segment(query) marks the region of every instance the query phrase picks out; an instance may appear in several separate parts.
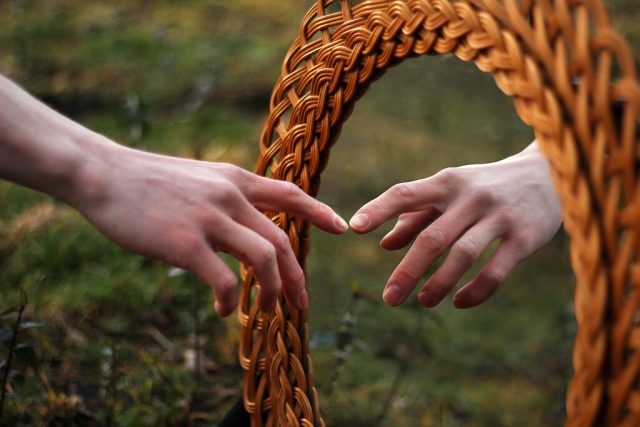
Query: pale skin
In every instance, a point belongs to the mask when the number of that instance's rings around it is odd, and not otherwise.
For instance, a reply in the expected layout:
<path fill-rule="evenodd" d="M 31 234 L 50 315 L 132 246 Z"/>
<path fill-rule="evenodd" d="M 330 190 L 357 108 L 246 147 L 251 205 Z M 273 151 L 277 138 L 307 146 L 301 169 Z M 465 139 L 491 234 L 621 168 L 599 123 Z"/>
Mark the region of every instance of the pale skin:
<path fill-rule="evenodd" d="M 51 195 L 75 208 L 104 235 L 126 249 L 194 272 L 210 286 L 215 296 L 215 309 L 222 317 L 230 314 L 237 304 L 237 277 L 217 254 L 224 251 L 251 266 L 261 285 L 257 304 L 265 311 L 272 310 L 281 289 L 291 304 L 301 309 L 308 305 L 304 274 L 290 246 L 288 236 L 261 213 L 260 209 L 288 212 L 301 217 L 330 233 L 343 233 L 349 226 L 331 208 L 309 196 L 293 184 L 261 177 L 229 164 L 204 162 L 144 152 L 125 147 L 87 129 L 47 107 L 5 77 L 0 76 L 0 177 Z"/>
<path fill-rule="evenodd" d="M 459 308 L 473 307 L 487 300 L 496 290 L 515 266 L 550 241 L 561 225 L 561 207 L 559 199 L 552 187 L 548 163 L 534 142 L 520 153 L 495 163 L 463 166 L 443 170 L 431 177 L 411 182 L 397 184 L 359 209 L 349 222 L 355 233 L 368 233 L 389 220 L 397 219 L 396 225 L 379 243 L 387 250 L 397 250 L 413 243 L 403 259 L 389 277 L 382 296 L 389 305 L 397 306 L 406 300 L 430 266 L 448 250 L 448 254 L 440 266 L 422 285 L 418 295 L 419 302 L 426 307 L 434 307 L 452 290 L 492 241 L 500 240 L 498 247 L 476 276 L 455 293 L 452 304 Z"/>
<path fill-rule="evenodd" d="M 293 184 L 261 177 L 229 164 L 203 162 L 160 155 L 127 148 L 87 129 L 47 107 L 5 77 L 0 76 L 0 177 L 51 195 L 75 208 L 104 235 L 126 249 L 194 272 L 210 286 L 215 296 L 215 309 L 222 317 L 230 314 L 237 304 L 237 277 L 220 258 L 217 252 L 226 252 L 253 267 L 260 284 L 258 304 L 265 311 L 272 310 L 281 291 L 293 306 L 304 309 L 308 304 L 304 274 L 292 251 L 286 234 L 260 213 L 260 209 L 288 212 L 306 219 L 323 230 L 341 234 L 349 227 L 331 208 L 307 195 Z M 439 269 L 426 281 L 419 294 L 421 304 L 433 308 L 447 295 L 491 241 L 501 240 L 499 247 L 477 276 L 454 295 L 454 305 L 461 308 L 472 307 L 486 300 L 498 287 L 517 263 L 530 255 L 550 240 L 560 226 L 561 210 L 559 201 L 551 185 L 547 163 L 534 143 L 520 153 L 496 163 L 446 169 L 429 178 L 396 185 L 361 208 L 351 220 L 351 228 L 358 233 L 370 232 L 388 220 L 398 218 L 396 226 L 380 243 L 385 249 L 396 250 L 415 241 L 388 281 L 382 297 L 391 305 L 399 305 L 408 297 L 428 268 L 449 248 L 450 252 Z"/>

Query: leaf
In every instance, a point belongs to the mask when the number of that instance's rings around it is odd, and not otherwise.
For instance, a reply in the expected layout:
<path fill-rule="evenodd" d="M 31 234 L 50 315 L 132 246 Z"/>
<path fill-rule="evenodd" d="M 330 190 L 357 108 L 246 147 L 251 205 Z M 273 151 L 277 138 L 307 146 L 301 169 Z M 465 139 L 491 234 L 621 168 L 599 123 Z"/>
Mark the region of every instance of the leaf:
<path fill-rule="evenodd" d="M 47 327 L 46 323 L 42 322 L 32 321 L 25 321 L 27 322 L 23 322 L 19 325 L 20 329 L 28 329 L 45 328 Z"/>

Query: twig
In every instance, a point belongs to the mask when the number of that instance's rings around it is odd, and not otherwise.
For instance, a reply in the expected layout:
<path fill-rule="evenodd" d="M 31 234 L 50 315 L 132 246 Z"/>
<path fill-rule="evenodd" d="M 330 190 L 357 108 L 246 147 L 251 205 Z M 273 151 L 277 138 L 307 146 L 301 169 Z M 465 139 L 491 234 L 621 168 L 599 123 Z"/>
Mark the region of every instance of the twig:
<path fill-rule="evenodd" d="M 110 357 L 111 355 L 109 374 L 108 391 L 108 405 L 106 419 L 106 425 L 109 427 L 113 426 L 115 418 L 116 397 L 117 389 L 116 391 L 117 375 L 117 347 L 115 339 L 111 341 Z"/>
<path fill-rule="evenodd" d="M 190 280 L 190 284 L 193 290 L 191 311 L 193 322 L 194 335 L 193 342 L 193 348 L 195 352 L 195 364 L 193 373 L 195 384 L 191 392 L 189 400 L 188 413 L 185 425 L 192 425 L 191 413 L 197 408 L 201 385 L 202 346 L 200 337 L 201 329 L 201 324 L 199 316 L 199 312 L 202 305 L 201 302 L 201 297 L 200 284 L 194 280 Z M 189 275 L 188 277 L 193 277 Z"/>
<path fill-rule="evenodd" d="M 391 405 L 400 385 L 401 381 L 405 374 L 408 369 L 408 363 L 405 357 L 401 357 L 398 361 L 398 368 L 392 384 L 390 388 L 386 398 L 378 415 L 376 418 L 374 425 L 382 425 L 383 422 L 387 415 L 390 411 Z"/>
<path fill-rule="evenodd" d="M 409 369 L 411 354 L 413 349 L 411 347 L 407 348 L 402 347 L 398 349 L 396 353 L 397 355 L 398 368 L 392 384 L 385 400 L 378 415 L 375 420 L 374 425 L 381 425 L 390 411 L 394 396 L 397 394 L 401 381 Z M 417 322 L 414 334 L 411 336 L 421 336 L 424 328 L 424 318 L 422 314 L 418 314 Z"/>
<path fill-rule="evenodd" d="M 2 422 L 3 414 L 4 403 L 6 395 L 7 385 L 13 357 L 13 351 L 16 344 L 18 331 L 22 316 L 25 308 L 27 304 L 26 297 L 23 296 L 22 303 L 19 310 L 17 319 L 14 325 L 13 332 L 10 344 L 8 351 L 7 360 L 4 371 L 0 395 L 0 422 Z"/>

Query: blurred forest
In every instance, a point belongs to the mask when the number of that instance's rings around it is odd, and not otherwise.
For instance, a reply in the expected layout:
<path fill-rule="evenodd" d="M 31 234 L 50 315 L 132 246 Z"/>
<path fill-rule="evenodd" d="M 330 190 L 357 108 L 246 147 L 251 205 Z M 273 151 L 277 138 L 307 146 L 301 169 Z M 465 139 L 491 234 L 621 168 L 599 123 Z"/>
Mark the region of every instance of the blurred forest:
<path fill-rule="evenodd" d="M 235 316 L 222 320 L 214 314 L 209 289 L 190 274 L 126 252 L 96 233 L 76 212 L 44 195 L 0 181 L 0 373 L 6 374 L 7 393 L 0 409 L 0 424 L 10 426 L 141 426 L 216 425 L 241 394 L 242 373 L 236 361 L 238 327 Z M 377 243 L 392 224 L 370 236 L 330 236 L 315 229 L 308 264 L 308 284 L 311 299 L 310 324 L 316 384 L 320 391 L 322 412 L 328 426 L 561 426 L 564 419 L 564 394 L 571 371 L 571 350 L 575 328 L 571 303 L 574 280 L 568 262 L 568 240 L 562 231 L 547 248 L 520 265 L 490 302 L 471 310 L 454 310 L 449 297 L 435 309 L 422 309 L 413 297 L 402 308 L 388 308 L 381 300 L 382 287 L 404 251 L 387 253 Z M 0 70 L 54 108 L 121 143 L 149 151 L 234 163 L 251 169 L 258 153 L 258 138 L 281 62 L 311 1 L 211 0 L 143 1 L 4 0 L 0 2 Z M 480 73 L 474 66 L 450 56 L 412 59 L 389 71 L 359 102 L 332 153 L 319 196 L 347 218 L 364 203 L 397 182 L 426 177 L 447 166 L 495 161 L 518 151 L 530 142 L 533 134 L 515 115 L 511 101 L 497 90 L 491 76 Z M 606 1 L 616 26 L 640 54 L 640 8 L 636 0 Z M 11 370 L 5 369 L 11 352 Z"/>

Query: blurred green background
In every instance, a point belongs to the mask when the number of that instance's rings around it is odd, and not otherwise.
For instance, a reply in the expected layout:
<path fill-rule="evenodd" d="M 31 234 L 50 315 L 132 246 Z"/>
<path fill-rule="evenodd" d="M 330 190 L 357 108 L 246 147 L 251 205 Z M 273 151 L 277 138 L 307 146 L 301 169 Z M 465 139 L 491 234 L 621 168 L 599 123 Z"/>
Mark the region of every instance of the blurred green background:
<path fill-rule="evenodd" d="M 17 332 L 1 421 L 5 425 L 140 426 L 215 425 L 241 394 L 242 373 L 236 362 L 238 327 L 234 316 L 223 320 L 214 315 L 208 288 L 191 275 L 123 251 L 96 232 L 75 212 L 46 196 L 0 181 L 0 366 L 3 373 L 20 306 L 24 308 Z M 404 252 L 386 253 L 377 244 L 390 225 L 370 236 L 331 236 L 315 230 L 307 268 L 311 300 L 310 324 L 316 384 L 320 392 L 323 417 L 329 426 L 561 426 L 564 418 L 564 399 L 575 329 L 571 304 L 574 280 L 568 264 L 568 242 L 563 232 L 545 249 L 519 266 L 491 301 L 473 310 L 453 310 L 450 297 L 432 311 L 419 307 L 414 298 L 400 308 L 391 309 L 381 302 L 382 286 Z M 135 1 L 7 0 L 0 2 L 0 70 L 58 110 L 121 143 L 151 151 L 239 164 L 250 169 L 257 156 L 260 130 L 267 113 L 269 96 L 287 48 L 297 35 L 299 22 L 312 2 L 247 0 Z M 332 153 L 319 196 L 347 218 L 360 206 L 396 182 L 426 177 L 447 166 L 494 161 L 521 150 L 533 137 L 513 112 L 512 102 L 497 90 L 491 76 L 479 73 L 475 67 L 448 56 L 412 59 L 389 71 L 360 101 Z M 617 28 L 625 34 L 638 56 L 640 44 L 639 8 L 635 0 L 606 1 Z"/>

